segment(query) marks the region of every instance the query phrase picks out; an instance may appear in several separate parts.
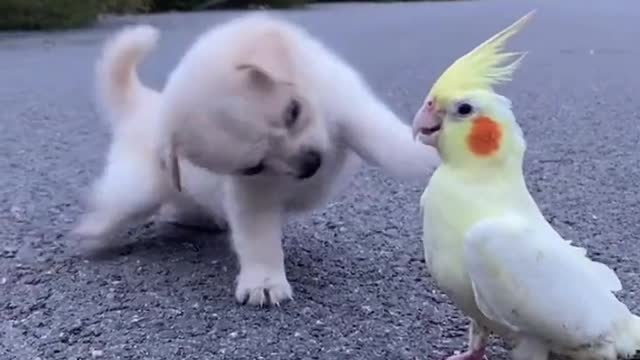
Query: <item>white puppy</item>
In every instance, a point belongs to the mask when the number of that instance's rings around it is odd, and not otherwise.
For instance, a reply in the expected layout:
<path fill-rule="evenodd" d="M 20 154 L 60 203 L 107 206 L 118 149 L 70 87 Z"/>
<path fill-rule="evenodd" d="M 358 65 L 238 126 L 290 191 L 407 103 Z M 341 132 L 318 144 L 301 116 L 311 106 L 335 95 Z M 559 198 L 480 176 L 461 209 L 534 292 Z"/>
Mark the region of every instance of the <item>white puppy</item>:
<path fill-rule="evenodd" d="M 264 14 L 250 14 L 213 28 L 199 37 L 172 72 L 163 91 L 157 92 L 141 84 L 136 75 L 137 65 L 153 47 L 159 35 L 153 27 L 143 25 L 123 30 L 108 42 L 98 66 L 99 98 L 112 125 L 113 138 L 105 171 L 94 185 L 90 199 L 90 209 L 74 232 L 105 246 L 105 237 L 128 224 L 148 218 L 159 210 L 183 222 L 203 213 L 220 226 L 228 226 L 240 266 L 235 295 L 238 301 L 252 304 L 277 303 L 293 295 L 285 273 L 281 230 L 289 214 L 312 210 L 324 204 L 352 177 L 362 159 L 394 176 L 409 179 L 425 179 L 440 162 L 435 150 L 413 141 L 410 127 L 404 123 L 374 95 L 356 71 L 298 26 Z"/>

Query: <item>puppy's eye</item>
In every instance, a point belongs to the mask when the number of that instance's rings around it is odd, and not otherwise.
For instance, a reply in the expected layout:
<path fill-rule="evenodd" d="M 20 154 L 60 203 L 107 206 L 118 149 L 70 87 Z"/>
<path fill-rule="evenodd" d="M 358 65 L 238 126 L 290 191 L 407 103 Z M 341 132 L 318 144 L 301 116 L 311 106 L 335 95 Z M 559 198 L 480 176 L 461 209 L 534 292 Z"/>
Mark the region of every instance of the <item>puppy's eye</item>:
<path fill-rule="evenodd" d="M 462 103 L 458 105 L 456 111 L 458 115 L 465 116 L 471 114 L 474 110 L 474 109 L 471 104 L 466 103 Z"/>
<path fill-rule="evenodd" d="M 249 176 L 256 175 L 262 172 L 265 168 L 264 164 L 261 160 L 257 165 L 243 169 L 241 172 L 242 175 Z"/>
<path fill-rule="evenodd" d="M 301 111 L 301 106 L 299 101 L 295 99 L 293 99 L 288 105 L 285 114 L 285 126 L 288 128 L 294 126 L 300 115 Z"/>

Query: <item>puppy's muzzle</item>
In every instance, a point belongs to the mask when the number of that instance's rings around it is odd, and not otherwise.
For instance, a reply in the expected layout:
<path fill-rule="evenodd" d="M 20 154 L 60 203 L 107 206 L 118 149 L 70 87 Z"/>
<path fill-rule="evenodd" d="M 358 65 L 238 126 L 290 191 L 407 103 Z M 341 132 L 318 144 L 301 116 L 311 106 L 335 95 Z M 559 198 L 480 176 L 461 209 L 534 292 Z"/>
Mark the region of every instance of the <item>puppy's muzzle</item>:
<path fill-rule="evenodd" d="M 297 178 L 300 179 L 306 179 L 311 177 L 316 174 L 316 173 L 322 164 L 322 158 L 321 154 L 317 151 L 313 150 L 309 150 L 302 153 L 300 156 Z"/>

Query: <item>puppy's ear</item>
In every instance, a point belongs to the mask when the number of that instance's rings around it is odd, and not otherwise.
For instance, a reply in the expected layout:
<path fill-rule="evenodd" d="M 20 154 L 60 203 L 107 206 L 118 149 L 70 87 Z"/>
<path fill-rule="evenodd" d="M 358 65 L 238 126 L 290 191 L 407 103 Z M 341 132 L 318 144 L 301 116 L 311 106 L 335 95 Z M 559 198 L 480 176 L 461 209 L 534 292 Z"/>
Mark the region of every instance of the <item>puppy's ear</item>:
<path fill-rule="evenodd" d="M 279 83 L 291 83 L 293 67 L 291 60 L 291 50 L 288 41 L 279 32 L 274 31 L 265 33 L 247 53 L 242 56 L 243 60 L 239 62 L 236 68 L 241 71 L 248 71 L 249 77 L 251 84 L 260 88 L 269 90 L 275 85 Z"/>
<path fill-rule="evenodd" d="M 235 68 L 240 71 L 247 72 L 248 78 L 251 86 L 255 87 L 260 90 L 266 91 L 272 89 L 276 83 L 276 79 L 264 69 L 256 65 L 250 64 L 240 64 Z"/>
<path fill-rule="evenodd" d="M 171 184 L 178 192 L 182 191 L 181 179 L 180 168 L 176 148 L 172 141 L 170 145 L 166 150 L 164 162 L 167 170 L 169 174 L 169 179 Z"/>

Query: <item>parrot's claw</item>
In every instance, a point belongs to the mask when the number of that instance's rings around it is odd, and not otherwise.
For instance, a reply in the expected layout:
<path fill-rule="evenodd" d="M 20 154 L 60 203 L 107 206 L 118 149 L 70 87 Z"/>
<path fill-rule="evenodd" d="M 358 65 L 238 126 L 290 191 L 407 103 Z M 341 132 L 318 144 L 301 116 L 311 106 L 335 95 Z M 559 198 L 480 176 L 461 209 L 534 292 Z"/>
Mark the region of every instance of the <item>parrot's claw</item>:
<path fill-rule="evenodd" d="M 487 358 L 485 354 L 484 348 L 481 349 L 473 351 L 468 351 L 464 353 L 456 355 L 449 356 L 446 360 L 487 360 Z"/>

